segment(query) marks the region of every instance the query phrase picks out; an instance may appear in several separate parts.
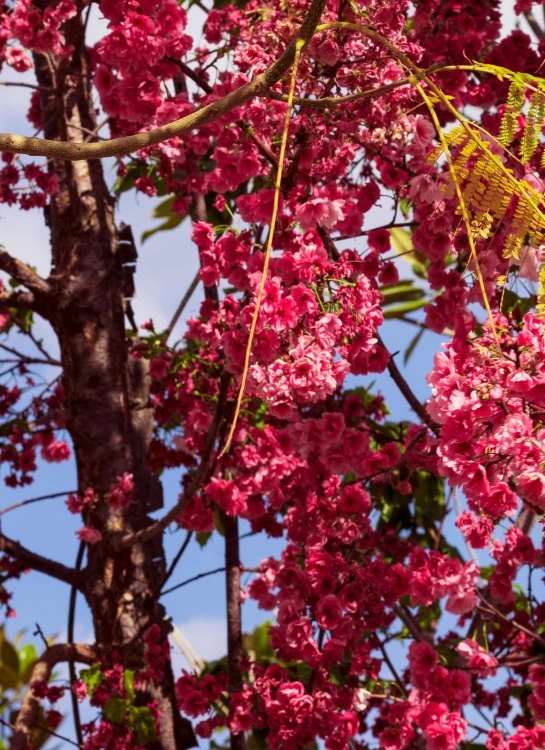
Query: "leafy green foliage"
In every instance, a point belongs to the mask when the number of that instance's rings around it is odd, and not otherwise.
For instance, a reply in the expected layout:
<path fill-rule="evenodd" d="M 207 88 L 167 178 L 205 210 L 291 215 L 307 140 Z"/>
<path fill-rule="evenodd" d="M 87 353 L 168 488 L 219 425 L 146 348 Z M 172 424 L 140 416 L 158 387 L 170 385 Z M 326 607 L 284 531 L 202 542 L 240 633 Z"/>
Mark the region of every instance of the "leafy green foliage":
<path fill-rule="evenodd" d="M 137 739 L 141 742 L 148 742 L 154 740 L 156 735 L 156 725 L 154 717 L 150 709 L 146 706 L 138 707 L 130 706 L 128 710 L 128 726 L 136 733 Z"/>
<path fill-rule="evenodd" d="M 100 664 L 96 663 L 89 668 L 80 672 L 80 678 L 86 684 L 89 695 L 91 697 L 95 689 L 101 685 L 105 678 Z"/>

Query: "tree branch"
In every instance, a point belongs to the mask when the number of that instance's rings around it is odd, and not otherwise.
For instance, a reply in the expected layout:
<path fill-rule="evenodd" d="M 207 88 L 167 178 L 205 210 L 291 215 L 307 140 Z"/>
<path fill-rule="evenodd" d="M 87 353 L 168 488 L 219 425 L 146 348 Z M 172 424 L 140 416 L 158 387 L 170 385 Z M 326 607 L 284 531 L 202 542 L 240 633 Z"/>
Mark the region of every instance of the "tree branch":
<path fill-rule="evenodd" d="M 293 63 L 298 39 L 304 39 L 304 47 L 310 42 L 325 7 L 326 0 L 313 0 L 308 12 L 297 34 L 291 41 L 282 55 L 271 66 L 252 81 L 244 85 L 222 98 L 185 117 L 155 129 L 134 135 L 95 143 L 77 143 L 33 138 L 11 134 L 0 134 L 0 151 L 11 153 L 19 153 L 73 161 L 105 158 L 111 156 L 121 156 L 181 135 L 216 120 L 256 96 L 260 96 L 278 82 Z"/>
<path fill-rule="evenodd" d="M 43 279 L 28 266 L 20 260 L 13 257 L 4 250 L 0 250 L 0 270 L 7 273 L 18 282 L 23 284 L 32 292 L 37 295 L 47 295 L 51 291 L 49 283 Z"/>
<path fill-rule="evenodd" d="M 187 585 L 191 583 L 209 576 L 214 575 L 221 572 L 225 572 L 226 568 L 225 567 L 221 567 L 202 573 L 198 574 L 172 587 L 161 592 L 160 596 L 163 596 Z"/>
<path fill-rule="evenodd" d="M 254 130 L 250 127 L 242 119 L 237 121 L 239 127 L 250 136 L 262 154 L 274 167 L 278 167 L 278 161 L 275 155 L 263 140 L 256 134 Z M 214 90 L 203 76 L 194 70 L 188 65 L 182 61 L 171 59 L 174 63 L 178 65 L 183 74 L 189 78 L 201 88 L 207 94 L 213 94 Z"/>
<path fill-rule="evenodd" d="M 82 662 L 88 664 L 93 664 L 99 658 L 97 647 L 85 644 L 56 644 L 47 649 L 36 663 L 29 681 L 30 687 L 35 682 L 42 681 L 49 682 L 53 669 L 58 663 L 70 661 Z M 36 726 L 39 714 L 40 700 L 35 697 L 29 686 L 25 694 L 15 725 L 10 747 L 11 750 L 27 750 L 31 745 L 31 739 L 32 731 Z"/>
<path fill-rule="evenodd" d="M 241 665 L 243 656 L 241 612 L 240 605 L 240 564 L 238 518 L 223 514 L 225 536 L 226 594 L 228 679 L 230 692 L 240 692 L 243 686 L 242 671 Z M 245 738 L 244 733 L 235 734 L 230 732 L 230 744 L 231 750 L 244 750 L 245 744 Z"/>
<path fill-rule="evenodd" d="M 387 368 L 392 378 L 409 405 L 420 419 L 425 424 L 437 435 L 439 434 L 439 426 L 431 419 L 422 403 L 417 398 L 407 382 L 399 370 L 393 356 L 390 357 Z M 382 339 L 377 332 L 377 337 L 380 345 L 386 348 Z"/>
<path fill-rule="evenodd" d="M 18 502 L 0 510 L 0 517 L 6 513 L 14 510 L 18 508 L 44 500 L 57 498 L 62 496 L 66 497 L 70 494 L 78 492 L 76 490 L 69 490 L 71 491 L 60 492 L 37 497 Z"/>
<path fill-rule="evenodd" d="M 180 549 L 174 558 L 167 571 L 164 579 L 162 583 L 163 588 L 172 575 L 176 567 L 190 542 L 194 532 L 188 531 L 186 537 Z"/>
<path fill-rule="evenodd" d="M 169 341 L 168 340 L 182 313 L 197 287 L 200 279 L 198 271 L 190 286 L 186 292 L 174 314 L 172 319 L 167 328 L 162 334 L 162 338 L 165 344 Z"/>
<path fill-rule="evenodd" d="M 36 297 L 30 292 L 14 291 L 10 292 L 6 291 L 2 291 L 0 294 L 0 307 L 11 307 L 23 309 L 28 309 L 32 310 L 36 308 Z"/>
<path fill-rule="evenodd" d="M 13 557 L 23 564 L 36 571 L 44 574 L 71 585 L 76 585 L 79 589 L 81 582 L 75 570 L 55 561 L 32 552 L 24 547 L 17 541 L 12 540 L 0 533 L 0 551 Z"/>
<path fill-rule="evenodd" d="M 545 32 L 543 28 L 539 24 L 531 11 L 525 11 L 523 14 L 525 18 L 531 29 L 539 41 L 545 40 Z"/>

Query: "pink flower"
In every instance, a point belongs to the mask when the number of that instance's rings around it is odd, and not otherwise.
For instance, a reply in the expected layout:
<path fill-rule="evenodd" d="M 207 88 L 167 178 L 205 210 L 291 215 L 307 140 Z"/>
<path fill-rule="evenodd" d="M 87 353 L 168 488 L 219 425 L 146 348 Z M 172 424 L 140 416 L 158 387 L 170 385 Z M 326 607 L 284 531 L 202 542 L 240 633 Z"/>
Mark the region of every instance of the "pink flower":
<path fill-rule="evenodd" d="M 422 147 L 426 147 L 432 141 L 436 134 L 435 128 L 429 119 L 421 115 L 414 116 L 413 125 L 414 143 Z"/>
<path fill-rule="evenodd" d="M 320 226 L 330 229 L 339 221 L 344 218 L 343 207 L 346 201 L 339 199 L 333 200 L 323 197 L 316 197 L 299 206 L 296 210 L 295 217 L 303 229 L 307 229 Z"/>
<path fill-rule="evenodd" d="M 91 527 L 86 526 L 78 530 L 76 534 L 81 541 L 91 544 L 96 544 L 103 538 L 99 530 Z"/>
<path fill-rule="evenodd" d="M 331 593 L 319 601 L 316 611 L 316 619 L 322 630 L 335 630 L 341 624 L 342 618 L 342 610 L 339 602 L 336 596 Z"/>
<path fill-rule="evenodd" d="M 213 478 L 210 483 L 206 486 L 205 491 L 206 495 L 229 515 L 234 516 L 245 512 L 247 508 L 247 502 L 246 504 L 247 495 L 237 487 L 234 481 Z"/>
<path fill-rule="evenodd" d="M 456 646 L 456 651 L 464 657 L 468 669 L 474 674 L 485 677 L 492 677 L 496 675 L 498 663 L 497 659 L 486 651 L 474 641 L 469 639 L 465 639 Z"/>

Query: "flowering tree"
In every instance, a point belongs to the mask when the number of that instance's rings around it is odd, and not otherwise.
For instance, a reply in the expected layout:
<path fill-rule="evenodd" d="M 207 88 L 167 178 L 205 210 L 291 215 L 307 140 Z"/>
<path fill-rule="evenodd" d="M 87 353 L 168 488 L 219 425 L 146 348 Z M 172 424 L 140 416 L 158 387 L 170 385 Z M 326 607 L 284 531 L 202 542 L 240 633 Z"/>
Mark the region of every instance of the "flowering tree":
<path fill-rule="evenodd" d="M 0 6 L 0 59 L 4 72 L 34 70 L 27 119 L 41 137 L 1 134 L 0 202 L 44 211 L 51 238 L 51 272 L 47 279 L 2 249 L 1 326 L 0 459 L 8 487 L 31 484 L 39 457 L 52 463 L 76 458 L 79 491 L 67 497 L 67 510 L 82 517 L 78 558 L 73 569 L 41 556 L 2 534 L 2 584 L 31 568 L 65 582 L 72 590 L 67 642 L 46 647 L 21 684 L 29 685 L 9 726 L 13 750 L 31 748 L 37 731 L 55 733 L 62 716 L 54 705 L 64 690 L 49 680 L 58 665 L 68 662 L 78 747 L 188 749 L 201 740 L 233 748 L 353 748 L 453 750 L 469 743 L 492 750 L 545 748 L 545 607 L 531 578 L 542 578 L 545 560 L 532 529 L 545 508 L 544 431 L 545 395 L 544 274 L 540 274 L 545 228 L 544 148 L 545 81 L 539 78 L 545 37 L 528 0 L 516 4 L 539 40 L 538 52 L 521 30 L 501 39 L 497 0 L 395 0 L 298 0 L 292 4 L 238 0 L 206 8 L 205 45 L 198 48 L 186 32 L 187 10 L 175 0 L 100 0 L 99 11 L 108 21 L 108 33 L 92 49 L 85 44 L 89 0 L 5 0 Z M 115 221 L 116 198 L 128 189 L 163 198 L 159 213 L 171 229 L 188 217 L 200 262 L 204 301 L 179 345 L 170 342 L 187 294 L 166 332 L 134 317 L 130 303 L 136 251 L 129 228 Z M 190 541 L 205 543 L 212 533 L 225 537 L 228 658 L 191 673 L 172 673 L 168 621 L 160 596 Z M 430 400 L 420 404 L 379 335 L 385 315 L 418 326 L 408 357 L 427 328 L 450 338 L 429 374 Z M 239 518 L 255 533 L 286 539 L 283 553 L 262 561 L 244 592 L 240 584 Z M 379 392 L 357 386 L 355 377 L 389 372 L 414 414 L 411 423 L 390 415 Z M 241 602 L 248 595 L 273 616 L 273 624 L 250 643 L 242 637 Z M 95 644 L 73 642 L 74 606 L 80 591 L 94 616 Z M 50 323 L 59 341 L 60 361 L 52 360 L 32 331 L 38 315 Z M 179 466 L 182 490 L 175 504 L 164 509 L 159 472 Z M 187 531 L 180 554 L 167 566 L 161 537 L 172 523 Z M 367 215 L 386 194 L 394 208 L 385 226 L 373 226 Z M 451 513 L 468 544 L 458 551 L 444 536 L 444 520 Z M 30 366 L 58 365 L 61 375 L 42 387 L 31 378 Z M 35 357 L 20 353 L 9 337 L 18 330 L 36 345 Z M 411 262 L 415 282 L 400 282 L 396 258 L 401 254 Z M 117 183 L 106 184 L 101 158 L 117 157 Z M 77 702 L 89 698 L 97 717 L 82 726 Z M 99 137 L 96 94 L 112 137 Z M 405 663 L 389 657 L 394 639 L 405 646 Z M 491 565 L 479 567 L 474 549 L 487 551 Z"/>

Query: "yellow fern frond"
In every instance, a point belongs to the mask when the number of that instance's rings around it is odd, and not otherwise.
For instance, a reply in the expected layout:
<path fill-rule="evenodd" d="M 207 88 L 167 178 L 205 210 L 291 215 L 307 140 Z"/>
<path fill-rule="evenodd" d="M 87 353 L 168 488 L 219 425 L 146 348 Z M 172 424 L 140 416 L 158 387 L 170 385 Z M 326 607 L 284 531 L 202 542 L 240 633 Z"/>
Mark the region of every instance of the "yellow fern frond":
<path fill-rule="evenodd" d="M 505 110 L 500 127 L 498 139 L 502 146 L 507 147 L 511 144 L 514 139 L 516 132 L 518 114 L 521 114 L 524 103 L 524 88 L 516 81 L 512 81 L 509 90 Z"/>

